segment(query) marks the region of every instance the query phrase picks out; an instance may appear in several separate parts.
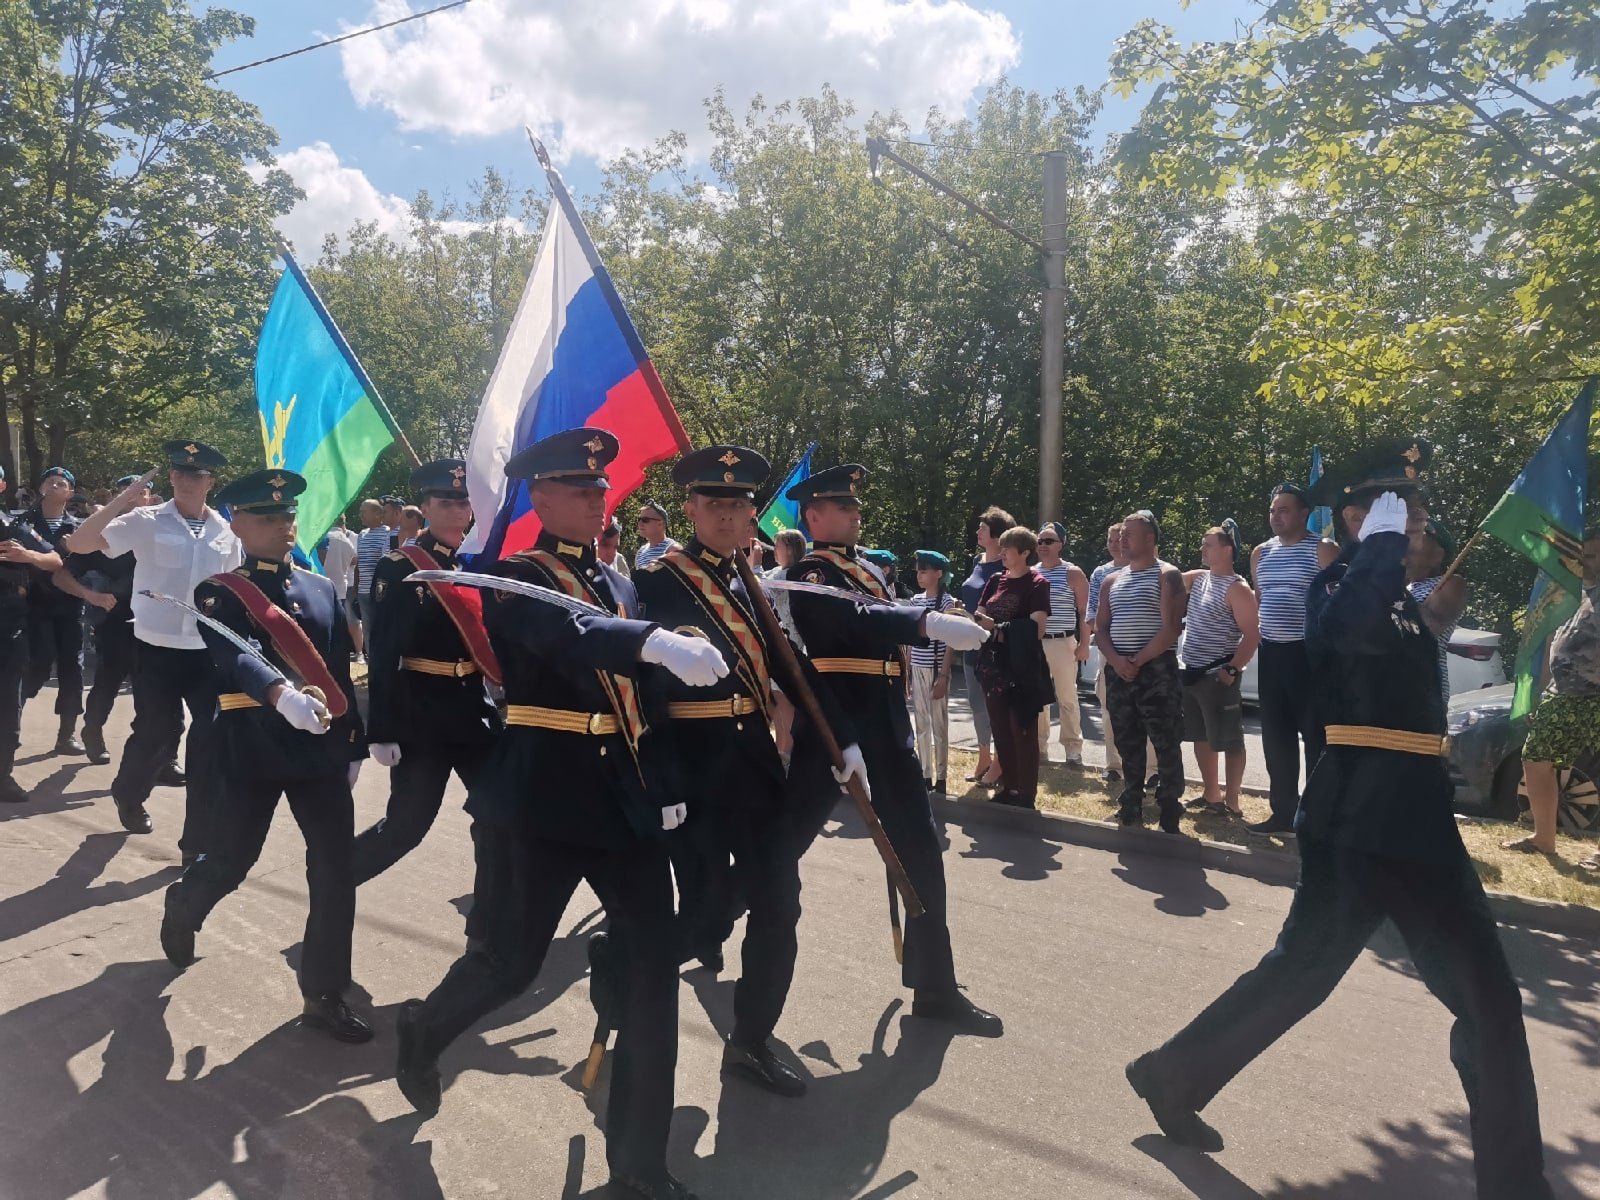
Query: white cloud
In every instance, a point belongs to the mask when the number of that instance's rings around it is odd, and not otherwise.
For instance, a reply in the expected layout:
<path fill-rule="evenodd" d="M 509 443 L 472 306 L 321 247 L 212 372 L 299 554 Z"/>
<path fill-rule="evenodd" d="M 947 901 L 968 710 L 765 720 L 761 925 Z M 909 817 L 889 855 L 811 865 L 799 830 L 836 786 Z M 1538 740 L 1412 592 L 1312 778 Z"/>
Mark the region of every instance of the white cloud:
<path fill-rule="evenodd" d="M 380 231 L 398 240 L 406 240 L 409 222 L 409 206 L 405 198 L 380 192 L 361 169 L 345 165 L 327 142 L 318 141 L 277 156 L 277 166 L 291 175 L 306 197 L 278 223 L 278 231 L 290 241 L 298 258 L 310 261 L 318 255 L 325 234 L 343 234 L 356 222 L 376 222 Z"/>
<path fill-rule="evenodd" d="M 478 0 L 469 6 L 383 33 L 352 40 L 341 47 L 345 78 L 359 104 L 389 109 L 407 129 L 437 130 L 464 137 L 492 136 L 530 124 L 561 154 L 605 157 L 678 128 L 704 146 L 703 100 L 721 85 L 736 110 L 757 92 L 772 101 L 813 94 L 828 83 L 864 112 L 897 108 L 915 122 L 933 105 L 952 111 L 1018 59 L 1020 46 L 1007 18 L 960 0 L 546 0 Z M 376 0 L 372 20 L 391 20 L 410 11 L 405 0 Z"/>

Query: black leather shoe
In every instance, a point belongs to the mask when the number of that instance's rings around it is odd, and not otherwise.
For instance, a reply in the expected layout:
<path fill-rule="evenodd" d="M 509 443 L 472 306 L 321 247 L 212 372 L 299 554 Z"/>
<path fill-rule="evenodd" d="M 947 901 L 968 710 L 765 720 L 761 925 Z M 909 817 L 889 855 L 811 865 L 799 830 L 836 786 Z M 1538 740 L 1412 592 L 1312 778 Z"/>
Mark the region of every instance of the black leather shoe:
<path fill-rule="evenodd" d="M 1143 827 L 1144 819 L 1142 808 L 1131 808 L 1124 806 L 1119 808 L 1116 817 L 1118 824 L 1124 827 Z"/>
<path fill-rule="evenodd" d="M 374 1037 L 372 1028 L 336 993 L 328 993 L 323 995 L 306 999 L 303 1009 L 302 1024 L 323 1030 L 339 1041 L 350 1043 L 365 1043 Z"/>
<path fill-rule="evenodd" d="M 948 794 L 948 787 L 946 779 L 941 778 L 934 782 L 933 791 L 935 794 L 943 796 Z"/>
<path fill-rule="evenodd" d="M 0 777 L 0 803 L 8 803 L 15 804 L 27 802 L 30 798 L 29 793 L 8 774 Z"/>
<path fill-rule="evenodd" d="M 647 1178 L 621 1173 L 612 1173 L 609 1182 L 610 1190 L 619 1197 L 626 1197 L 630 1200 L 641 1196 L 645 1200 L 697 1200 L 696 1196 L 667 1171 L 663 1170 L 657 1174 Z"/>
<path fill-rule="evenodd" d="M 196 933 L 189 926 L 178 905 L 176 887 L 171 887 L 165 893 L 163 917 L 160 928 L 160 942 L 164 955 L 171 964 L 180 970 L 184 970 L 195 961 L 194 946 Z"/>
<path fill-rule="evenodd" d="M 1224 1144 L 1221 1134 L 1202 1119 L 1197 1112 L 1170 1094 L 1154 1068 L 1153 1053 L 1148 1053 L 1128 1064 L 1125 1074 L 1134 1091 L 1146 1102 L 1163 1134 L 1173 1142 L 1210 1153 L 1222 1152 Z"/>
<path fill-rule="evenodd" d="M 1004 1034 L 1003 1022 L 1001 1018 L 978 1007 L 957 991 L 948 995 L 914 995 L 912 1015 L 916 1017 L 942 1021 L 953 1025 L 958 1032 L 984 1037 L 997 1038 Z"/>
<path fill-rule="evenodd" d="M 125 805 L 118 803 L 115 810 L 124 829 L 133 834 L 150 834 L 153 830 L 153 823 L 143 804 L 135 804 Z"/>
<path fill-rule="evenodd" d="M 716 950 L 699 955 L 698 960 L 702 968 L 715 975 L 719 974 L 724 970 L 725 964 L 724 956 L 721 950 Z"/>
<path fill-rule="evenodd" d="M 753 1045 L 742 1046 L 729 1042 L 725 1045 L 721 1068 L 724 1075 L 740 1078 L 781 1096 L 795 1098 L 805 1094 L 808 1085 L 800 1075 L 776 1056 L 769 1042 L 765 1039 Z"/>
<path fill-rule="evenodd" d="M 1292 837 L 1295 833 L 1293 821 L 1282 821 L 1275 817 L 1271 817 L 1266 820 L 1255 823 L 1247 823 L 1246 829 L 1251 835 L 1264 836 Z"/>
<path fill-rule="evenodd" d="M 1181 819 L 1179 814 L 1163 814 L 1159 820 L 1159 828 L 1164 832 L 1176 835 L 1181 835 Z"/>
<path fill-rule="evenodd" d="M 156 778 L 156 783 L 161 786 L 176 787 L 182 787 L 186 785 L 186 774 L 179 766 L 176 761 L 172 761 L 161 768 Z"/>
<path fill-rule="evenodd" d="M 60 729 L 54 747 L 54 753 L 68 755 L 81 755 L 85 753 L 85 745 L 76 735 L 75 728 L 71 725 L 63 724 Z"/>
<path fill-rule="evenodd" d="M 103 729 L 98 726 L 86 725 L 82 732 L 82 739 L 84 750 L 92 764 L 101 765 L 109 763 L 111 759 L 104 740 Z"/>
<path fill-rule="evenodd" d="M 430 1118 L 438 1113 L 441 1101 L 441 1084 L 436 1060 L 427 1053 L 424 1044 L 420 1009 L 423 1001 L 411 999 L 401 1003 L 396 1024 L 398 1046 L 396 1081 L 403 1095 L 416 1111 Z"/>

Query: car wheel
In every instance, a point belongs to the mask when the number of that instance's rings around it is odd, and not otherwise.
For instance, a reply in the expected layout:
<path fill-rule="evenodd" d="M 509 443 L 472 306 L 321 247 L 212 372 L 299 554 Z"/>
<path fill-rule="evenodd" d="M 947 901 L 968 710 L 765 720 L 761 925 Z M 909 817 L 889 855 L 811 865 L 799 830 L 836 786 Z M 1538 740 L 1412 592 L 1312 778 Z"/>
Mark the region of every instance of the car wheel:
<path fill-rule="evenodd" d="M 1557 768 L 1558 794 L 1558 829 L 1569 834 L 1592 835 L 1600 831 L 1600 753 L 1585 754 L 1572 768 Z M 1528 812 L 1529 806 L 1519 758 L 1503 764 L 1502 771 L 1515 764 L 1516 799 L 1518 812 Z M 1497 776 L 1497 797 L 1502 790 Z"/>

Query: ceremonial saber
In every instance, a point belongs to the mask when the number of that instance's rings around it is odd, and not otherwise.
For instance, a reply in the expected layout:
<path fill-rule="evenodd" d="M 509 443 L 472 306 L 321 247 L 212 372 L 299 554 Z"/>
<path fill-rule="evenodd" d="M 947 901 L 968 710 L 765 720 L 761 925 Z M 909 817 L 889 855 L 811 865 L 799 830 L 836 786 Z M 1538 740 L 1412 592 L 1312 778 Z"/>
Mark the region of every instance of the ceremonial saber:
<path fill-rule="evenodd" d="M 316 700 L 324 709 L 316 716 L 325 731 L 331 726 L 331 718 L 327 710 L 327 697 L 320 687 L 304 683 L 292 685 L 281 668 L 224 623 L 205 614 L 195 607 L 177 598 L 148 589 L 141 589 L 141 595 L 173 606 L 185 611 L 223 637 L 240 650 L 278 674 L 285 684 Z"/>
<path fill-rule="evenodd" d="M 893 601 L 878 598 L 865 593 L 826 585 L 787 580 L 763 580 L 759 584 L 765 589 L 818 595 L 845 601 L 864 609 L 874 607 L 895 607 Z"/>
<path fill-rule="evenodd" d="M 483 588 L 511 593 L 558 606 L 580 615 L 597 615 L 614 618 L 614 613 L 599 606 L 538 584 L 497 575 L 473 572 L 428 569 L 416 571 L 406 578 L 408 582 L 435 583 Z"/>
<path fill-rule="evenodd" d="M 797 694 L 794 698 L 814 726 L 835 769 L 842 771 L 845 765 L 840 747 L 810 686 L 801 671 L 794 651 L 745 555 L 736 551 L 732 558 L 767 638 L 792 678 Z M 908 917 L 920 917 L 925 911 L 887 834 L 882 825 L 860 780 L 852 774 L 845 785 L 885 865 L 891 887 L 903 898 Z M 820 585 L 799 585 L 777 580 L 768 583 L 787 585 L 777 590 L 812 591 Z M 825 592 L 853 601 L 854 595 L 840 589 L 821 588 Z"/>

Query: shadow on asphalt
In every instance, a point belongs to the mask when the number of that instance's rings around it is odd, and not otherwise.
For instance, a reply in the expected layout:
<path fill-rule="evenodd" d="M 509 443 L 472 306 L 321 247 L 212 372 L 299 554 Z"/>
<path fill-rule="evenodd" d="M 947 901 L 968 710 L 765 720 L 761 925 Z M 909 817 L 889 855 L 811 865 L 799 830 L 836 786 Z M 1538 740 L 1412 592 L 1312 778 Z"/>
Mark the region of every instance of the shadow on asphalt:
<path fill-rule="evenodd" d="M 137 898 L 175 880 L 180 872 L 176 864 L 136 880 L 91 886 L 130 836 L 119 831 L 88 834 L 52 878 L 28 891 L 0 900 L 0 942 L 5 942 L 64 919 L 80 911 Z"/>
<path fill-rule="evenodd" d="M 110 796 L 108 789 L 66 791 L 80 771 L 89 768 L 87 759 L 65 763 L 29 789 L 29 800 L 24 804 L 7 805 L 0 809 L 0 823 L 71 811 L 91 806 L 98 797 Z"/>
<path fill-rule="evenodd" d="M 1225 895 L 1209 883 L 1201 862 L 1175 858 L 1161 858 L 1128 851 L 1118 855 L 1119 866 L 1111 872 L 1127 884 L 1155 895 L 1154 905 L 1161 912 L 1178 917 L 1203 917 L 1207 912 L 1225 910 L 1230 905 Z"/>

